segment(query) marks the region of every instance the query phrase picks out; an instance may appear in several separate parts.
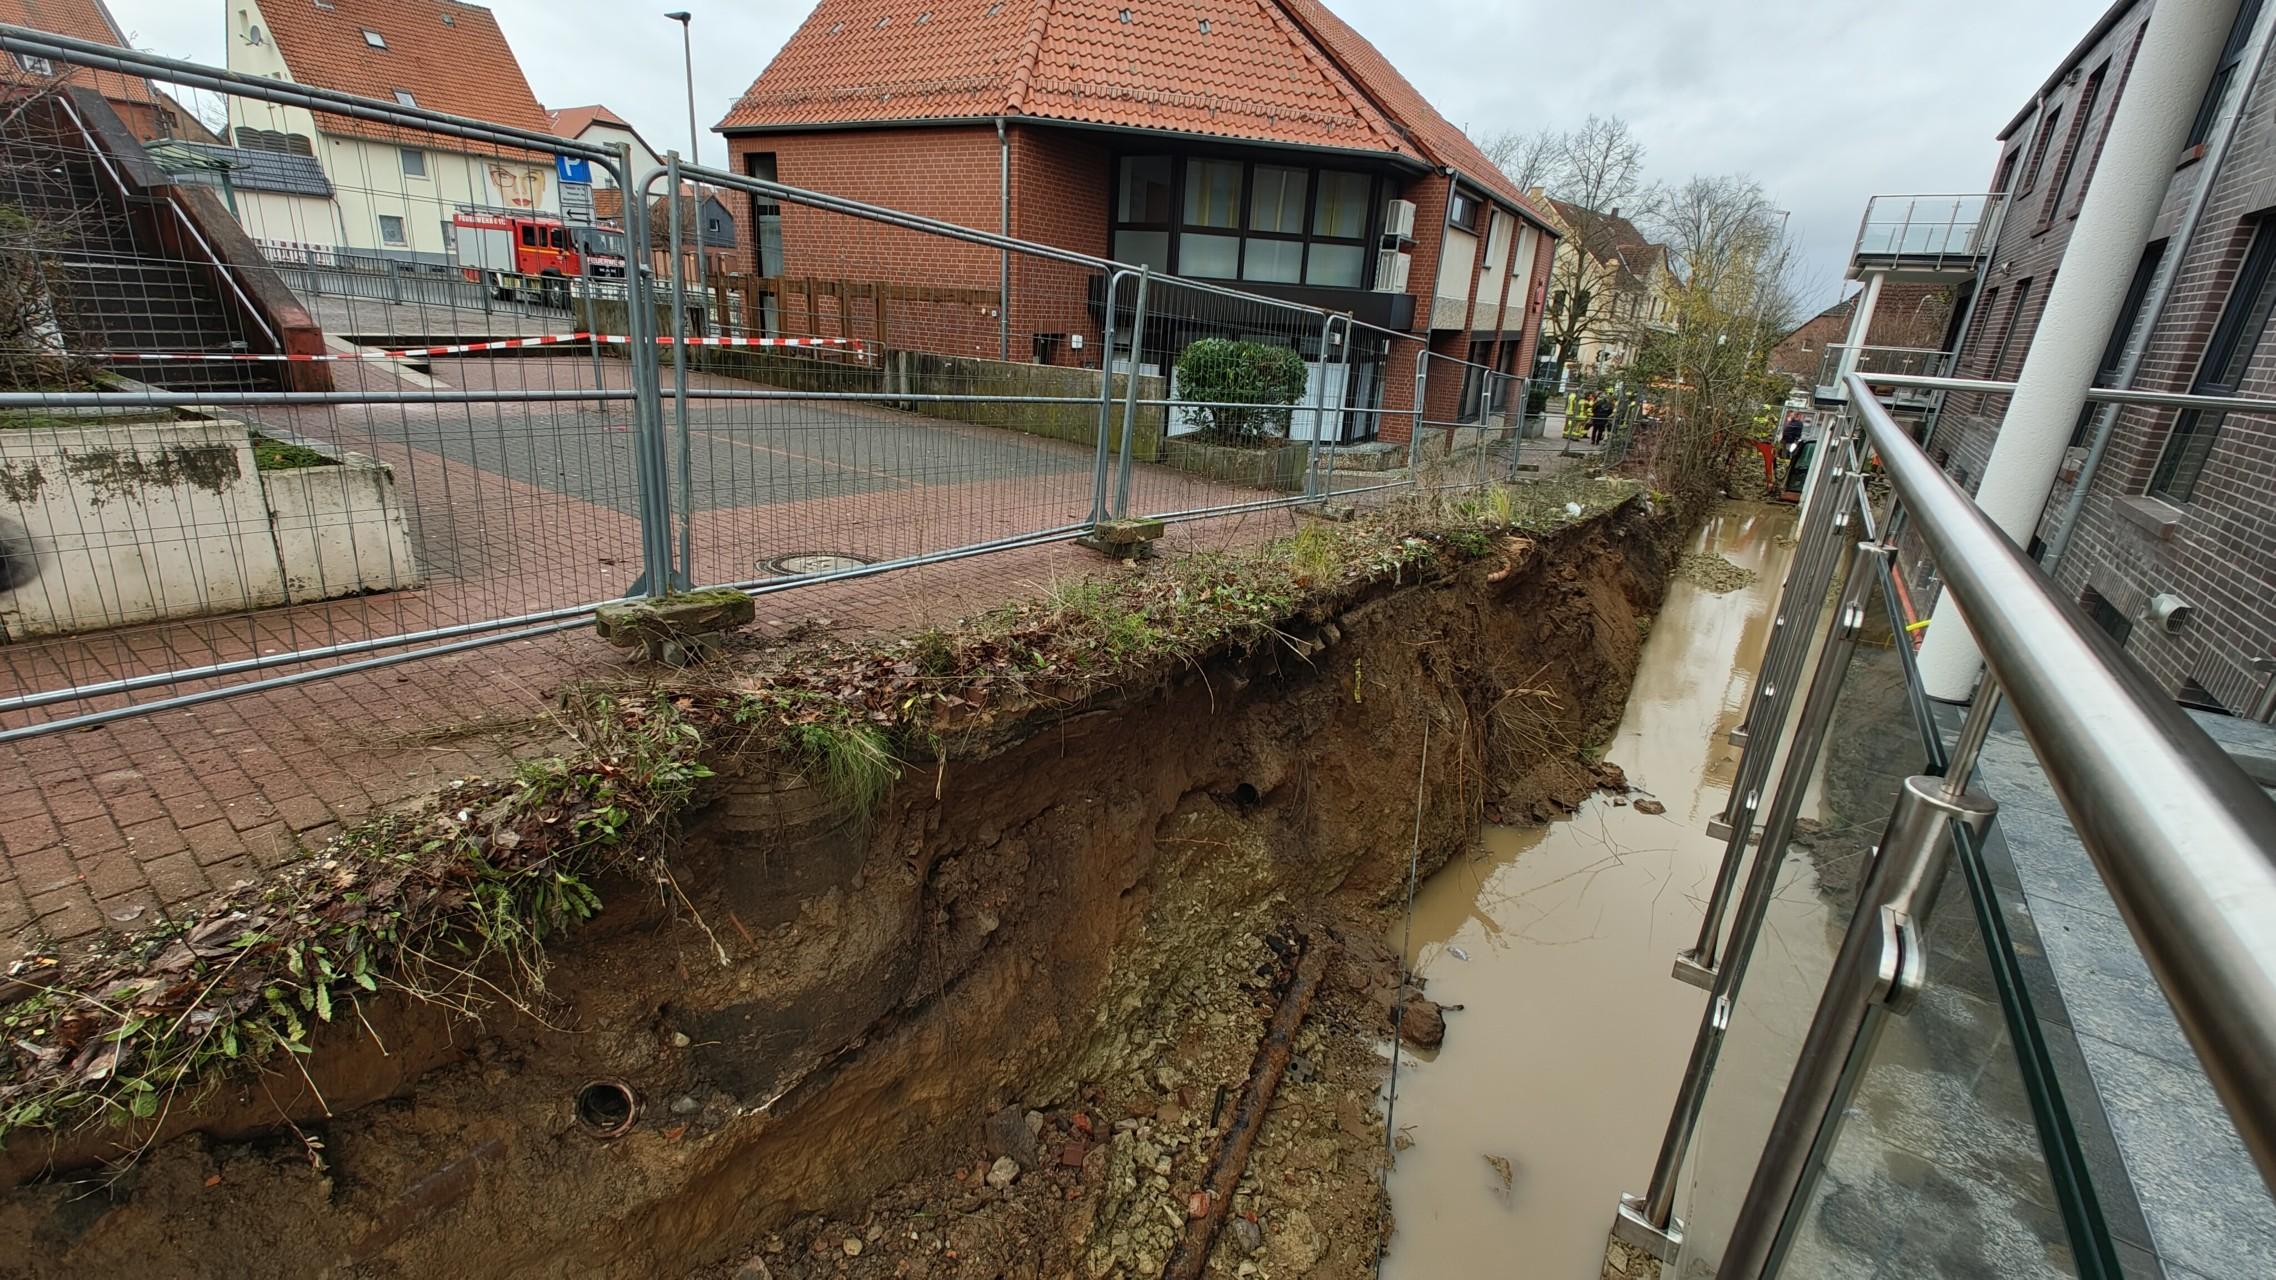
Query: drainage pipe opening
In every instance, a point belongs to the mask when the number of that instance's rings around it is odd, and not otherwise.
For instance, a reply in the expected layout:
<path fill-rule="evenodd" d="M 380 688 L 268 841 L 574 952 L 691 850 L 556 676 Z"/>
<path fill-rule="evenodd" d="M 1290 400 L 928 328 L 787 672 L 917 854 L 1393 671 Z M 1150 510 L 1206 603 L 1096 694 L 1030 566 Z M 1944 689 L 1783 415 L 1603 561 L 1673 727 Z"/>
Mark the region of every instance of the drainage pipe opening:
<path fill-rule="evenodd" d="M 616 1138 L 629 1131 L 638 1116 L 638 1098 L 629 1086 L 616 1080 L 599 1080 L 587 1084 L 580 1089 L 575 1100 L 575 1112 L 578 1123 L 593 1135 L 603 1138 Z"/>

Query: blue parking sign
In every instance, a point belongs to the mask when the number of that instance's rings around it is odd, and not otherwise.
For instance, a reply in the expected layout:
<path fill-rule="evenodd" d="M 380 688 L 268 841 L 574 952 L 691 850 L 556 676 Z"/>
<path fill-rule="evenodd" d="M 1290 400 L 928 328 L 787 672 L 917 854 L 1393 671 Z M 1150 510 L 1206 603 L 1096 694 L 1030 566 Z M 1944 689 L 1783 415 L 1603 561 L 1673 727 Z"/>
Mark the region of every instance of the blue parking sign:
<path fill-rule="evenodd" d="M 565 156 L 556 156 L 559 181 L 570 183 L 579 183 L 590 184 L 592 180 L 590 163 L 587 159 Z"/>

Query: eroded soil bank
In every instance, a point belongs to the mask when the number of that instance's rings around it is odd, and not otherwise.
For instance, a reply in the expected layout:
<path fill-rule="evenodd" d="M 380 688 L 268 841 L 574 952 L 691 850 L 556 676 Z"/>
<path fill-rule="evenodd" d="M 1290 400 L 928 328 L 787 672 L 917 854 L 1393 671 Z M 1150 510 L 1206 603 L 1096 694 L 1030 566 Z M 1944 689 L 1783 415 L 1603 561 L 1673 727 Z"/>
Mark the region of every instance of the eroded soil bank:
<path fill-rule="evenodd" d="M 209 1105 L 211 1130 L 165 1141 L 119 1176 L 28 1185 L 0 1200 L 1 1275 L 341 1275 L 1158 1276 L 1295 954 L 1334 945 L 1341 954 L 1307 1025 L 1208 1274 L 1365 1275 L 1379 1229 L 1374 1041 L 1393 987 L 1393 958 L 1375 942 L 1418 833 L 1415 774 L 1429 745 L 1418 832 L 1425 873 L 1470 846 L 1482 814 L 1543 815 L 1569 807 L 1594 781 L 1575 750 L 1615 724 L 1676 550 L 1673 521 L 1640 499 L 1543 538 L 1510 538 L 1490 555 L 1369 584 L 1288 620 L 1273 643 L 1184 663 L 1004 724 L 907 771 L 875 816 L 854 818 L 775 765 L 720 759 L 670 859 L 685 905 L 609 885 L 609 910 L 558 950 L 545 1016 L 453 1026 L 441 1009 L 391 1009 L 378 1038 L 273 1071 Z M 299 1127 L 248 1139 L 242 1133 L 282 1108 Z M 629 1116 L 611 1108 L 616 1085 L 637 1101 Z"/>

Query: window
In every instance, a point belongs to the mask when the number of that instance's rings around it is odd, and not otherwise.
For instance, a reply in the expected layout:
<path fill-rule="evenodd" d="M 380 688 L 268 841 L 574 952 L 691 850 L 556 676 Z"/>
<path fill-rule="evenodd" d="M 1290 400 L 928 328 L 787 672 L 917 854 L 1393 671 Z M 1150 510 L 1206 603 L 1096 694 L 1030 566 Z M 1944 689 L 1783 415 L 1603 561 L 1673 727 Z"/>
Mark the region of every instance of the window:
<path fill-rule="evenodd" d="M 1991 189 L 1993 194 L 2005 194 L 2013 178 L 2021 152 L 2021 147 L 2009 149 L 2002 157 L 1997 167 L 1994 181 Z"/>
<path fill-rule="evenodd" d="M 2276 297 L 2276 218 L 2265 217 L 2255 221 L 2251 242 L 2190 391 L 2195 394 L 2235 396 L 2258 349 Z M 2188 409 L 2178 417 L 2147 487 L 2151 494 L 2181 504 L 2191 500 L 2226 414 Z"/>
<path fill-rule="evenodd" d="M 1124 157 L 1120 163 L 1113 255 L 1116 260 L 1168 271 L 1171 264 L 1170 239 L 1173 216 L 1173 160 L 1166 156 Z"/>
<path fill-rule="evenodd" d="M 2116 380 L 2126 349 L 2167 244 L 2163 239 L 2148 243 L 2130 281 L 2121 311 L 2106 342 L 2092 386 L 2110 386 Z M 2086 433 L 2089 425 L 2102 406 L 2090 401 L 2083 407 L 2067 447 L 2076 448 L 2086 443 Z"/>
<path fill-rule="evenodd" d="M 237 145 L 243 149 L 306 156 L 313 156 L 312 143 L 306 136 L 240 126 L 235 131 Z"/>
<path fill-rule="evenodd" d="M 1475 232 L 1482 204 L 1477 196 L 1469 192 L 1456 188 L 1450 197 L 1448 209 L 1448 222 L 1451 226 Z"/>
<path fill-rule="evenodd" d="M 405 177 L 423 179 L 429 177 L 426 157 L 421 149 L 405 147 L 399 149 L 402 172 Z"/>
<path fill-rule="evenodd" d="M 1245 249 L 1242 278 L 1254 281 L 1293 283 L 1302 280 L 1304 248 L 1303 240 L 1309 192 L 1309 172 L 1303 169 L 1261 164 L 1254 167 L 1250 204 L 1249 238 Z"/>
<path fill-rule="evenodd" d="M 2125 614 L 2097 591 L 2089 587 L 2083 594 L 2080 603 L 2092 621 L 2112 639 L 2119 648 L 2125 648 L 2133 623 Z"/>
<path fill-rule="evenodd" d="M 2001 377 L 2002 367 L 2016 332 L 2021 325 L 2024 310 L 2029 300 L 2033 282 L 2027 278 L 2016 284 L 1999 342 L 1995 348 L 1986 376 L 1990 380 L 1997 380 Z"/>
<path fill-rule="evenodd" d="M 2039 231 L 2051 225 L 2060 205 L 2079 151 L 2085 142 L 2084 134 L 2108 66 L 2107 60 L 2091 74 L 2083 85 L 2074 111 L 2071 132 L 2055 168 L 2052 180 L 2043 198 L 2039 222 Z"/>
<path fill-rule="evenodd" d="M 2036 187 L 2054 136 L 2063 114 L 2060 106 L 2049 107 L 2036 135 L 2031 154 L 2025 168 L 2025 175 L 2021 193 L 2027 193 Z"/>
<path fill-rule="evenodd" d="M 415 108 L 418 104 L 414 95 L 409 91 L 396 88 L 393 92 L 393 99 L 400 105 Z"/>
<path fill-rule="evenodd" d="M 2261 0 L 2241 0 L 2235 18 L 2187 139 L 2186 146 L 2197 147 L 2208 139 L 2212 126 L 2223 106 L 2228 89 L 2234 81 L 2261 6 Z"/>
<path fill-rule="evenodd" d="M 382 36 L 374 30 L 362 29 L 361 34 L 368 47 L 376 49 L 387 49 L 388 45 Z"/>
<path fill-rule="evenodd" d="M 382 214 L 377 217 L 380 238 L 384 244 L 399 246 L 407 245 L 405 222 L 401 216 Z"/>
<path fill-rule="evenodd" d="M 536 228 L 528 224 L 523 224 L 518 231 L 520 244 L 524 247 L 532 248 L 539 247 L 540 243 Z"/>
<path fill-rule="evenodd" d="M 15 58 L 20 68 L 29 74 L 46 77 L 55 75 L 52 62 L 45 57 L 24 53 L 17 53 Z"/>
<path fill-rule="evenodd" d="M 1127 156 L 1119 159 L 1113 210 L 1113 256 L 1118 260 L 1197 277 L 1342 288 L 1362 288 L 1366 280 L 1367 244 L 1375 182 L 1370 175 L 1213 157 Z"/>

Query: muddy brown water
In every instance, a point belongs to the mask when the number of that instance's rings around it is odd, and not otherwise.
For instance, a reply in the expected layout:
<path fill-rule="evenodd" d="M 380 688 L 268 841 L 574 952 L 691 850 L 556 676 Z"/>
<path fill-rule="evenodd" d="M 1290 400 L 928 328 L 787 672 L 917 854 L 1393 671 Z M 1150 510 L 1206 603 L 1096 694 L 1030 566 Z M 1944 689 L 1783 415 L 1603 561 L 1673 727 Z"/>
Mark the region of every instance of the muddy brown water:
<path fill-rule="evenodd" d="M 1791 548 L 1792 512 L 1766 506 L 1712 516 L 1690 547 L 1756 571 L 1753 585 L 1720 596 L 1678 579 L 1645 646 L 1626 713 L 1604 755 L 1624 768 L 1636 790 L 1624 806 L 1598 793 L 1568 819 L 1537 828 L 1487 827 L 1480 851 L 1447 865 L 1419 890 L 1407 958 L 1435 1000 L 1464 1007 L 1449 1015 L 1446 1044 L 1436 1055 L 1403 1054 L 1394 1123 L 1411 1143 L 1389 1181 L 1398 1227 L 1382 1272 L 1395 1280 L 1437 1280 L 1481 1276 L 1582 1280 L 1597 1275 L 1617 1198 L 1646 1182 L 1699 1015 L 1701 992 L 1670 977 L 1673 955 L 1691 942 L 1722 847 L 1704 829 L 1725 802 L 1739 753 L 1726 739 L 1740 717 Z M 1639 812 L 1635 799 L 1660 800 L 1665 814 Z"/>

